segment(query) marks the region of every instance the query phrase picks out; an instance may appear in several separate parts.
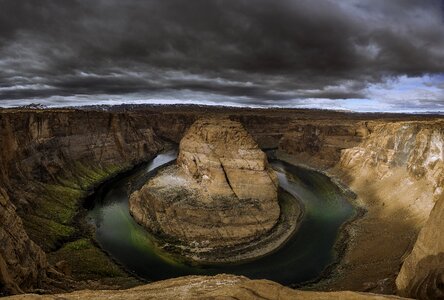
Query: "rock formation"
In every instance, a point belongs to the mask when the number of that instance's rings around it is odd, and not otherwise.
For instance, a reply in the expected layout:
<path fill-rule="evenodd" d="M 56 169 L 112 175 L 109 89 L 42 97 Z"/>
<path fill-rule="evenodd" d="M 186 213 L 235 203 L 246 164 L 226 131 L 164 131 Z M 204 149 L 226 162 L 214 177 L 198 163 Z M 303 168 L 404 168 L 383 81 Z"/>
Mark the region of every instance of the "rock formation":
<path fill-rule="evenodd" d="M 398 276 L 396 282 L 400 295 L 417 299 L 444 299 L 444 201 L 444 194 L 434 207 L 425 225 L 421 230 L 412 252 L 407 258 L 403 264 Z"/>
<path fill-rule="evenodd" d="M 137 299 L 168 300 L 185 299 L 221 299 L 254 300 L 258 299 L 271 300 L 287 300 L 294 299 L 317 300 L 366 300 L 370 299 L 377 300 L 396 300 L 407 299 L 399 297 L 366 293 L 359 293 L 346 291 L 334 292 L 319 292 L 294 290 L 271 281 L 265 280 L 250 280 L 244 277 L 229 275 L 219 275 L 215 276 L 190 276 L 177 278 L 153 283 L 126 290 L 105 290 L 97 291 L 85 290 L 67 294 L 45 295 L 41 296 L 37 295 L 23 295 L 11 297 L 11 300 L 26 300 L 87 299 L 95 300 L 104 299 L 126 299 L 130 300 Z"/>
<path fill-rule="evenodd" d="M 256 239 L 273 228 L 279 219 L 280 212 L 277 196 L 278 183 L 276 174 L 268 164 L 267 158 L 241 124 L 227 119 L 202 119 L 195 122 L 186 133 L 180 144 L 180 151 L 176 165 L 168 168 L 149 181 L 140 191 L 134 193 L 130 199 L 130 210 L 136 220 L 152 232 L 197 248 L 210 250 L 235 246 Z"/>

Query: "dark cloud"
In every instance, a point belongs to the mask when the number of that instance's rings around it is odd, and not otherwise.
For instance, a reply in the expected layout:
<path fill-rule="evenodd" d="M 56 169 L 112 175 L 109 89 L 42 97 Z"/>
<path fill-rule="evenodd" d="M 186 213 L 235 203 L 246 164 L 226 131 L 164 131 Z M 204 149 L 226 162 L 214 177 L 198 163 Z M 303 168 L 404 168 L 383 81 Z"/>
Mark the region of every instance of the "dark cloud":
<path fill-rule="evenodd" d="M 327 98 L 332 99 L 366 98 L 368 84 L 381 84 L 389 78 L 404 76 L 422 76 L 426 74 L 440 74 L 444 72 L 444 21 L 441 0 L 348 0 L 344 1 L 282 0 L 278 1 L 260 0 L 155 0 L 151 1 L 133 0 L 63 0 L 0 0 L 0 99 L 6 100 L 81 95 L 122 95 L 134 94 L 161 97 L 163 90 L 167 96 L 173 91 L 193 92 L 211 95 L 214 99 L 227 97 L 248 103 L 280 103 L 297 99 Z"/>

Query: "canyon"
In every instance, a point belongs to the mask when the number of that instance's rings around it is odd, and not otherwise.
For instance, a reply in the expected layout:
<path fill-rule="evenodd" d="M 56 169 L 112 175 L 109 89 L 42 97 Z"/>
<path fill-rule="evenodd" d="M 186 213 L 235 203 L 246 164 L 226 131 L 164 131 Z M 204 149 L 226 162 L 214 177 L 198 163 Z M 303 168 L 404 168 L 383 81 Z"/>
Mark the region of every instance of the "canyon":
<path fill-rule="evenodd" d="M 444 249 L 442 232 L 444 172 L 444 120 L 441 116 L 378 114 L 356 114 L 340 112 L 276 109 L 263 110 L 208 107 L 141 107 L 101 109 L 59 109 L 49 110 L 15 109 L 2 110 L 0 114 L 0 213 L 2 224 L 0 231 L 0 295 L 23 293 L 62 293 L 65 298 L 85 296 L 97 298 L 124 293 L 136 299 L 145 294 L 172 295 L 188 291 L 190 297 L 216 297 L 224 295 L 250 300 L 259 295 L 271 300 L 279 292 L 289 298 L 326 299 L 337 297 L 348 299 L 396 297 L 371 295 L 362 292 L 390 294 L 422 299 L 438 299 L 443 296 Z M 227 275 L 212 277 L 185 277 L 146 285 L 123 269 L 101 250 L 91 237 L 90 229 L 80 222 L 83 209 L 82 202 L 99 184 L 152 158 L 163 149 L 180 142 L 191 125 L 203 116 L 222 117 L 241 123 L 259 148 L 270 152 L 281 160 L 325 173 L 356 198 L 352 201 L 361 214 L 343 226 L 338 242 L 339 261 L 327 271 L 320 280 L 306 287 L 309 291 L 293 290 L 268 281 L 260 281 Z M 191 166 L 194 151 L 185 151 L 178 159 L 179 164 Z M 23 295 L 16 299 L 51 299 L 58 296 Z M 98 290 L 134 288 L 126 291 L 108 292 Z M 197 168 L 189 167 L 187 172 L 198 176 Z M 217 192 L 227 190 L 216 185 Z M 89 289 L 71 294 L 66 292 Z M 268 217 L 277 220 L 272 212 Z M 184 142 L 184 149 L 191 148 Z"/>

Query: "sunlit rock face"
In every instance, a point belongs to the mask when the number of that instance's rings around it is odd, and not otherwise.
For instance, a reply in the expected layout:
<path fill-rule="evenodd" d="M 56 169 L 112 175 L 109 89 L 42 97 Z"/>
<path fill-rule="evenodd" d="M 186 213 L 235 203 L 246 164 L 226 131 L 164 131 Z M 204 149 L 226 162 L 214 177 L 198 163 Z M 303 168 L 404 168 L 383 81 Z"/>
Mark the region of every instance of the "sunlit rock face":
<path fill-rule="evenodd" d="M 252 138 L 240 123 L 225 119 L 203 119 L 195 122 L 186 133 L 180 144 L 180 151 L 176 165 L 171 166 L 163 170 L 155 177 L 149 181 L 138 191 L 132 194 L 130 200 L 130 210 L 135 219 L 152 232 L 201 251 L 208 251 L 220 248 L 234 246 L 251 241 L 270 231 L 279 219 L 280 210 L 277 198 L 278 181 L 275 173 L 268 164 L 266 156 L 258 147 Z"/>
<path fill-rule="evenodd" d="M 378 183 L 378 192 L 387 200 L 387 205 L 396 204 L 401 208 L 407 209 L 422 222 L 426 220 L 437 199 L 443 194 L 444 182 L 444 121 L 417 122 L 409 122 L 381 123 L 374 126 L 372 132 L 359 146 L 344 150 L 337 168 L 347 172 L 353 178 L 363 179 L 373 183 Z"/>
<path fill-rule="evenodd" d="M 277 200 L 277 177 L 274 171 L 269 167 L 266 155 L 258 147 L 256 143 L 240 123 L 226 119 L 203 119 L 195 122 L 180 143 L 180 152 L 177 162 L 185 171 L 201 184 L 208 193 L 210 198 L 230 196 L 235 196 L 240 199 Z"/>

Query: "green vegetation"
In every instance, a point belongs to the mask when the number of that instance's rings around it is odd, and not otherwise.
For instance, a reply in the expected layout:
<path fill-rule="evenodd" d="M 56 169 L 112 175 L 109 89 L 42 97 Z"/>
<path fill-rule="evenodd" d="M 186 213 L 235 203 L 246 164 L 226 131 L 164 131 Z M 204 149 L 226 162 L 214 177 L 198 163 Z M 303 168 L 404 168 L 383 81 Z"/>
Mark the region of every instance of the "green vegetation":
<path fill-rule="evenodd" d="M 71 226 L 67 226 L 59 223 L 48 218 L 44 218 L 34 215 L 28 215 L 23 221 L 28 233 L 32 238 L 35 241 L 46 251 L 54 248 L 61 243 L 62 240 L 66 240 L 75 232 L 75 228 Z"/>
<path fill-rule="evenodd" d="M 90 189 L 94 185 L 115 174 L 122 170 L 121 166 L 114 165 L 105 167 L 91 166 L 85 165 L 79 162 L 75 162 L 71 170 L 74 170 L 72 174 L 67 181 L 65 178 L 60 179 L 60 182 L 65 186 L 69 186 L 75 188 L 75 189 L 86 190 Z"/>
<path fill-rule="evenodd" d="M 44 199 L 45 200 L 40 203 L 39 208 L 36 212 L 40 216 L 45 218 L 49 218 L 54 221 L 65 225 L 71 223 L 76 213 L 78 207 L 79 199 L 85 196 L 85 192 L 81 190 L 59 185 L 49 185 L 49 184 L 44 187 L 45 190 Z"/>
<path fill-rule="evenodd" d="M 129 276 L 114 263 L 98 248 L 88 239 L 80 239 L 66 244 L 62 248 L 55 252 L 50 254 L 50 261 L 54 264 L 59 261 L 63 260 L 66 261 L 71 268 L 72 276 L 79 280 L 100 279 L 104 277 L 112 278 L 121 277 L 127 278 Z"/>
<path fill-rule="evenodd" d="M 106 167 L 92 167 L 78 162 L 68 167 L 64 174 L 58 177 L 54 183 L 35 186 L 40 193 L 39 201 L 32 214 L 23 220 L 29 234 L 48 254 L 49 261 L 53 265 L 60 261 L 66 261 L 71 269 L 72 276 L 78 280 L 100 280 L 103 284 L 118 285 L 125 289 L 141 283 L 137 280 L 131 277 L 117 265 L 98 247 L 85 237 L 66 243 L 75 236 L 86 236 L 84 232 L 79 232 L 74 223 L 82 201 L 87 195 L 89 190 L 100 183 L 122 171 L 123 167 L 115 165 Z M 61 246 L 58 250 L 54 250 Z"/>
<path fill-rule="evenodd" d="M 92 246 L 89 240 L 85 239 L 81 239 L 65 244 L 64 248 L 68 250 L 82 250 L 89 249 L 94 246 Z"/>
<path fill-rule="evenodd" d="M 34 183 L 29 191 L 36 200 L 32 202 L 32 209 L 23 213 L 27 214 L 23 221 L 28 234 L 47 254 L 49 262 L 53 265 L 64 260 L 72 276 L 77 280 L 99 280 L 102 284 L 127 288 L 140 284 L 140 281 L 131 276 L 119 266 L 96 245 L 90 239 L 90 232 L 84 225 L 76 224 L 76 216 L 82 212 L 82 201 L 94 187 L 123 171 L 129 165 L 97 165 L 93 166 L 79 162 L 75 162 L 66 166 L 64 171 L 48 183 Z M 147 239 L 137 233 L 132 238 L 141 245 Z"/>
<path fill-rule="evenodd" d="M 88 191 L 108 178 L 113 176 L 122 170 L 122 166 L 113 165 L 105 167 L 97 166 L 91 166 L 76 162 L 71 166 L 51 184 L 42 184 L 35 186 L 36 192 L 35 193 L 40 195 L 36 207 L 33 207 L 32 213 L 25 219 L 24 224 L 31 238 L 39 244 L 46 252 L 55 250 L 64 241 L 68 240 L 76 231 L 74 224 L 74 219 L 78 212 L 83 198 L 87 196 Z"/>

